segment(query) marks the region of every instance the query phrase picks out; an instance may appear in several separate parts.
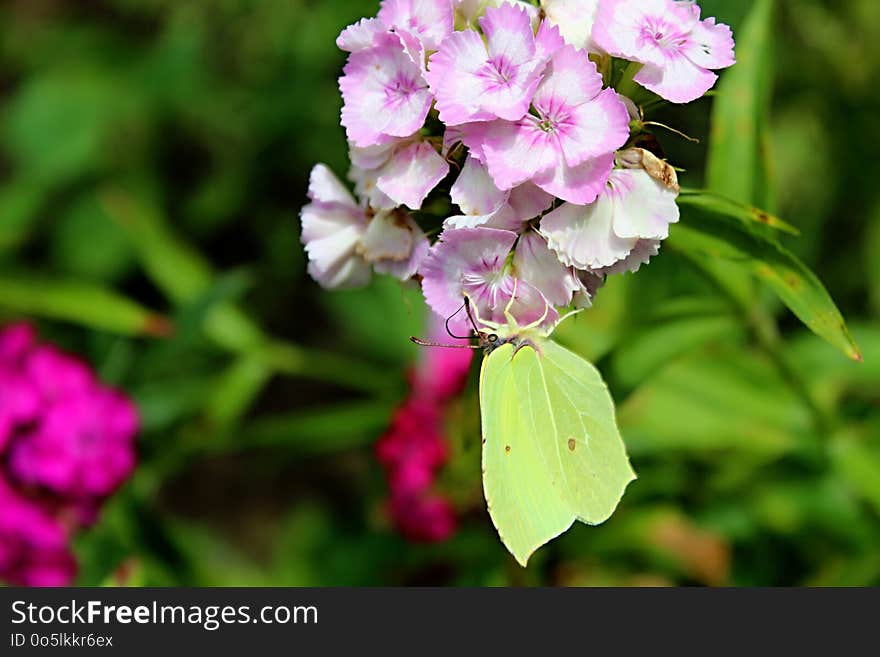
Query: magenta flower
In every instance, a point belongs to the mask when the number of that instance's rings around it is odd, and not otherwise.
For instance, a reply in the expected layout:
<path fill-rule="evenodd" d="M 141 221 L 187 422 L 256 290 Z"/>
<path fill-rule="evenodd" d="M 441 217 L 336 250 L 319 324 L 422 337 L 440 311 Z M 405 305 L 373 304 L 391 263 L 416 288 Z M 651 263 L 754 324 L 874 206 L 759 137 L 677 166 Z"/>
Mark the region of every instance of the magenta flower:
<path fill-rule="evenodd" d="M 411 495 L 391 494 L 390 512 L 400 533 L 410 541 L 428 543 L 440 542 L 446 540 L 454 534 L 457 526 L 457 521 L 454 509 L 449 501 L 438 495 L 429 492 L 423 494 Z"/>
<path fill-rule="evenodd" d="M 108 497 L 131 475 L 136 461 L 131 439 L 138 431 L 138 415 L 130 400 L 114 392 L 97 387 L 88 394 L 71 396 L 60 400 L 46 409 L 38 425 L 13 443 L 9 450 L 8 470 L 16 480 L 24 484 L 42 487 L 69 500 L 85 500 Z"/>
<path fill-rule="evenodd" d="M 36 333 L 31 325 L 23 323 L 8 326 L 0 332 L 0 363 L 10 366 L 17 366 L 22 358 L 29 353 L 36 344 Z"/>
<path fill-rule="evenodd" d="M 396 412 L 389 429 L 376 445 L 377 458 L 386 470 L 390 494 L 389 512 L 396 527 L 409 540 L 431 542 L 445 540 L 454 532 L 456 525 L 455 515 L 451 505 L 432 490 L 436 474 L 448 458 L 448 449 L 442 431 L 442 401 L 415 392 Z"/>
<path fill-rule="evenodd" d="M 385 469 L 390 491 L 389 513 L 398 531 L 410 541 L 433 542 L 444 540 L 453 534 L 457 524 L 453 506 L 433 489 L 437 473 L 448 460 L 448 449 L 444 433 L 444 409 L 465 387 L 473 355 L 471 350 L 436 347 L 427 347 L 420 354 L 420 360 L 413 374 L 410 395 L 396 412 L 389 428 L 376 445 L 376 456 Z M 432 315 L 429 338 L 443 345 L 457 342 L 446 333 L 445 321 Z"/>
<path fill-rule="evenodd" d="M 450 401 L 464 389 L 471 368 L 474 352 L 468 349 L 437 347 L 425 347 L 420 350 L 420 357 L 412 378 L 412 394 L 417 397 L 430 399 L 442 403 Z M 467 340 L 457 340 L 448 335 L 444 319 L 433 313 L 429 313 L 429 321 L 430 328 L 427 339 L 438 344 L 463 345 L 469 344 Z"/>
<path fill-rule="evenodd" d="M 675 103 L 686 103 L 702 97 L 715 83 L 718 76 L 711 70 L 727 68 L 735 63 L 733 37 L 728 25 L 716 24 L 714 17 L 700 21 L 700 7 L 693 2 L 670 0 L 601 0 L 591 36 L 599 46 L 612 55 L 644 64 L 634 78 L 636 82 L 665 99 Z"/>
<path fill-rule="evenodd" d="M 13 368 L 4 367 L 0 358 L 0 455 L 12 437 L 14 429 L 30 422 L 37 417 L 40 407 L 40 395 L 38 390 L 25 375 Z"/>
<path fill-rule="evenodd" d="M 531 102 L 536 111 L 515 122 L 495 121 L 485 126 L 482 137 L 482 154 L 496 186 L 501 189 L 509 189 L 529 181 L 551 194 L 567 201 L 586 204 L 595 200 L 606 181 L 614 163 L 614 151 L 625 143 L 629 135 L 629 117 L 625 106 L 613 89 L 602 90 L 602 80 L 594 65 L 583 53 L 567 45 L 553 57 L 546 73 Z"/>
<path fill-rule="evenodd" d="M 523 8 L 512 4 L 504 4 L 497 8 L 489 8 L 479 22 L 485 36 L 486 43 L 476 31 L 458 31 L 444 41 L 439 51 L 431 57 L 426 77 L 437 100 L 436 104 L 441 120 L 451 126 L 477 121 L 489 121 L 498 118 L 515 121 L 521 118 L 527 113 L 533 95 L 549 58 L 563 44 L 558 31 L 543 24 L 535 37 L 529 15 Z"/>
<path fill-rule="evenodd" d="M 341 117 L 342 124 L 346 129 L 349 140 L 359 147 L 387 144 L 394 137 L 409 137 L 419 130 L 424 123 L 433 100 L 422 74 L 422 66 L 414 59 L 399 35 L 386 33 L 379 36 L 371 47 L 351 53 L 339 82 L 344 102 Z"/>
<path fill-rule="evenodd" d="M 69 538 L 67 531 L 51 513 L 39 504 L 22 496 L 0 475 L 0 579 L 15 585 L 30 586 L 65 586 L 71 583 L 76 573 L 76 562 L 68 544 Z"/>
<path fill-rule="evenodd" d="M 469 299 L 478 321 L 496 324 L 507 324 L 507 314 L 511 315 L 520 327 L 538 323 L 544 326 L 553 326 L 559 315 L 540 291 L 529 282 L 517 277 L 507 260 L 517 239 L 517 233 L 490 228 L 449 229 L 444 231 L 439 242 L 433 246 L 421 269 L 423 293 L 429 306 L 442 317 L 451 317 L 450 326 L 461 335 L 466 335 L 471 328 L 462 307 L 466 295 Z"/>
<path fill-rule="evenodd" d="M 0 579 L 24 585 L 66 585 L 74 578 L 76 567 L 67 542 L 76 529 L 94 522 L 103 503 L 131 474 L 136 462 L 135 439 L 139 422 L 135 406 L 121 394 L 101 385 L 88 365 L 50 345 L 39 344 L 31 327 L 16 325 L 0 331 Z"/>
<path fill-rule="evenodd" d="M 545 216 L 542 220 L 540 230 L 564 264 L 580 269 L 599 270 L 614 265 L 627 258 L 641 240 L 662 240 L 668 236 L 669 225 L 679 220 L 679 210 L 675 201 L 676 193 L 653 178 L 644 169 L 620 169 L 613 171 L 602 193 L 594 203 L 587 205 L 565 204 Z"/>

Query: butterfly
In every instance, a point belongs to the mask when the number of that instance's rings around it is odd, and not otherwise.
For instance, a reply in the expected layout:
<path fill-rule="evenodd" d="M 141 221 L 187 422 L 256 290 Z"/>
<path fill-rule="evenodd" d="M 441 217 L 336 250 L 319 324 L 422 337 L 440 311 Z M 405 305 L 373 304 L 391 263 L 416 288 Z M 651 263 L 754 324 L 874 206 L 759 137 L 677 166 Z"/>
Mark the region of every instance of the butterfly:
<path fill-rule="evenodd" d="M 481 321 L 485 329 L 478 329 L 466 298 L 465 305 L 484 354 L 480 375 L 480 401 L 482 432 L 482 481 L 488 512 L 503 544 L 523 568 L 537 549 L 568 530 L 576 520 L 593 526 L 602 523 L 614 513 L 628 484 L 636 478 L 617 426 L 612 396 L 596 367 L 550 339 L 539 323 L 519 328 L 511 315 L 505 325 Z"/>

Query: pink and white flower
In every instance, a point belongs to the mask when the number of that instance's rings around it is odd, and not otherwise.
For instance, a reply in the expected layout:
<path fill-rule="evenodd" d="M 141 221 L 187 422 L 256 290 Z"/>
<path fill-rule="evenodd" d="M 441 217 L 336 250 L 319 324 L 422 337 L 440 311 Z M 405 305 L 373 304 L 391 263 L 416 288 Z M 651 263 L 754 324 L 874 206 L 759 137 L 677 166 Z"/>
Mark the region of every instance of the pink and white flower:
<path fill-rule="evenodd" d="M 302 238 L 309 260 L 308 271 L 313 278 L 326 288 L 353 288 L 365 285 L 371 277 L 371 265 L 377 272 L 390 274 L 404 281 L 416 273 L 429 248 L 428 241 L 422 230 L 406 211 L 399 209 L 375 212 L 358 204 L 353 196 L 325 165 L 316 165 L 310 177 L 309 196 L 312 202 L 301 210 Z"/>
<path fill-rule="evenodd" d="M 396 137 L 410 137 L 423 126 L 433 100 L 422 74 L 422 68 L 405 46 L 400 37 L 392 32 L 378 35 L 372 47 L 354 52 L 350 55 L 339 82 L 344 102 L 341 117 L 342 124 L 346 129 L 349 141 L 360 147 L 386 144 Z"/>
<path fill-rule="evenodd" d="M 602 78 L 584 53 L 571 46 L 566 46 L 554 55 L 546 73 L 531 102 L 535 111 L 514 122 L 496 121 L 486 125 L 481 132 L 482 156 L 497 187 L 506 190 L 530 181 L 548 193 L 573 203 L 586 204 L 595 200 L 604 185 L 613 166 L 614 151 L 625 143 L 629 135 L 629 118 L 627 109 L 613 89 L 602 89 Z"/>
<path fill-rule="evenodd" d="M 537 288 L 550 303 L 563 308 L 571 303 L 573 295 L 580 290 L 581 286 L 575 274 L 561 263 L 556 253 L 549 248 L 546 239 L 535 230 L 529 230 L 522 234 L 517 244 L 513 262 L 513 269 L 519 279 L 527 281 Z"/>
<path fill-rule="evenodd" d="M 453 32 L 453 8 L 451 0 L 382 0 L 378 18 L 388 28 L 407 32 L 417 37 L 427 51 L 437 50 L 446 37 Z"/>
<path fill-rule="evenodd" d="M 484 14 L 487 9 L 501 6 L 505 4 L 511 4 L 527 12 L 532 23 L 533 28 L 537 29 L 540 22 L 540 9 L 527 0 L 454 0 L 455 22 L 457 29 L 477 29 L 478 21 Z"/>
<path fill-rule="evenodd" d="M 464 336 L 471 329 L 463 308 L 464 296 L 468 297 L 478 322 L 488 322 L 507 325 L 507 313 L 514 317 L 518 325 L 524 326 L 539 322 L 544 326 L 553 326 L 560 316 L 538 289 L 523 279 L 517 278 L 508 261 L 510 253 L 517 239 L 516 233 L 492 228 L 479 227 L 444 231 L 439 242 L 433 246 L 420 271 L 423 277 L 422 288 L 427 303 L 439 316 L 450 318 L 450 327 Z"/>
<path fill-rule="evenodd" d="M 552 205 L 553 197 L 531 183 L 526 183 L 511 190 L 503 191 L 496 187 L 485 166 L 471 154 L 467 159 L 463 168 L 450 192 L 451 200 L 458 205 L 463 214 L 447 218 L 443 225 L 453 228 L 477 227 L 482 225 L 519 232 L 523 227 L 524 223 L 536 217 Z"/>
<path fill-rule="evenodd" d="M 455 32 L 443 42 L 439 51 L 431 57 L 426 78 L 436 98 L 436 105 L 441 121 L 451 126 L 477 121 L 489 121 L 499 118 L 515 122 L 527 113 L 533 95 L 549 58 L 563 43 L 557 31 L 543 23 L 536 37 L 528 13 L 521 7 L 509 3 L 496 8 L 488 8 L 479 22 L 486 40 L 473 30 Z"/>
<path fill-rule="evenodd" d="M 365 148 L 351 147 L 351 158 L 354 165 L 351 176 L 358 184 L 358 193 L 369 199 L 371 207 L 375 209 L 390 209 L 402 205 L 418 210 L 427 196 L 449 173 L 449 164 L 429 142 L 409 139 L 396 139 L 386 144 Z"/>
<path fill-rule="evenodd" d="M 407 280 L 415 274 L 428 253 L 429 243 L 422 230 L 408 213 L 400 209 L 389 212 L 378 212 L 371 220 L 357 247 L 357 251 L 367 262 L 371 263 L 377 273 L 391 275 L 401 280 Z"/>
<path fill-rule="evenodd" d="M 353 288 L 365 285 L 371 277 L 370 265 L 358 254 L 358 246 L 367 228 L 369 221 L 364 208 L 360 207 L 350 193 L 325 165 L 319 164 L 314 167 L 311 173 L 308 194 L 311 203 L 301 209 L 302 238 L 309 259 L 308 272 L 324 288 Z"/>
<path fill-rule="evenodd" d="M 557 26 L 565 42 L 577 48 L 592 52 L 600 52 L 601 50 L 592 40 L 592 29 L 600 0 L 542 0 L 541 5 L 547 20 L 551 25 Z"/>
<path fill-rule="evenodd" d="M 712 70 L 727 68 L 735 63 L 733 34 L 727 25 L 716 23 L 714 17 L 700 21 L 700 7 L 693 2 L 678 0 L 601 0 L 591 34 L 597 45 L 612 55 L 644 64 L 634 78 L 636 82 L 665 99 L 675 103 L 686 103 L 702 97 L 715 83 L 718 77 Z"/>
<path fill-rule="evenodd" d="M 384 22 L 377 17 L 365 18 L 347 27 L 341 32 L 336 41 L 337 47 L 344 51 L 354 53 L 374 47 L 382 36 L 389 31 Z"/>
<path fill-rule="evenodd" d="M 679 210 L 675 201 L 676 193 L 653 178 L 644 169 L 619 169 L 613 171 L 602 193 L 594 203 L 587 205 L 565 204 L 542 218 L 540 230 L 564 264 L 584 270 L 601 270 L 626 260 L 641 241 L 662 240 L 668 236 L 669 225 L 679 220 Z"/>

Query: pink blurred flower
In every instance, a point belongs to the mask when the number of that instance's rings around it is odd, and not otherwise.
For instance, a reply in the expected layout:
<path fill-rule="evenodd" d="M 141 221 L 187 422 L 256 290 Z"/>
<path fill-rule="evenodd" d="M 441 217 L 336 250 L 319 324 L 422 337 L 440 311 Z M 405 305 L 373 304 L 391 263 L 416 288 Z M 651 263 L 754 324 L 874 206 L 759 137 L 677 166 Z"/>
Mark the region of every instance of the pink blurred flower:
<path fill-rule="evenodd" d="M 718 76 L 711 70 L 726 68 L 734 64 L 734 42 L 730 28 L 725 24 L 716 24 L 714 17 L 700 21 L 700 7 L 693 2 L 674 0 L 601 0 L 592 30 L 592 38 L 603 49 L 612 55 L 644 64 L 633 80 L 667 100 L 676 103 L 686 103 L 702 97 L 715 83 Z"/>
<path fill-rule="evenodd" d="M 397 528 L 404 537 L 413 542 L 440 542 L 448 539 L 454 534 L 457 527 L 457 521 L 454 509 L 449 501 L 436 494 L 427 492 L 413 495 L 392 494 L 390 502 L 390 512 Z"/>
<path fill-rule="evenodd" d="M 376 447 L 377 458 L 385 468 L 390 493 L 389 512 L 396 527 L 404 537 L 414 541 L 441 541 L 452 535 L 457 525 L 453 506 L 433 489 L 437 473 L 448 460 L 448 450 L 444 433 L 444 413 L 446 405 L 465 388 L 474 352 L 467 349 L 428 347 L 421 352 L 419 362 L 413 374 L 410 395 L 395 413 L 388 431 L 379 440 Z M 446 333 L 445 322 L 432 314 L 429 338 L 441 344 L 456 342 Z"/>
<path fill-rule="evenodd" d="M 448 402 L 461 392 L 465 387 L 473 358 L 473 351 L 469 349 L 438 347 L 426 347 L 421 349 L 420 356 L 414 375 L 412 385 L 412 396 L 434 400 L 441 403 Z M 438 344 L 447 344 L 457 346 L 469 345 L 469 340 L 457 340 L 448 335 L 445 320 L 434 313 L 430 313 L 428 339 Z"/>
<path fill-rule="evenodd" d="M 543 25 L 536 36 L 533 31 L 530 17 L 522 7 L 507 3 L 497 8 L 488 8 L 479 22 L 486 39 L 485 43 L 478 33 L 470 30 L 455 32 L 441 44 L 440 50 L 431 57 L 426 77 L 437 100 L 437 109 L 443 123 L 453 126 L 476 121 L 488 121 L 498 118 L 514 121 L 521 119 L 528 111 L 531 100 L 549 58 L 563 43 L 557 30 Z"/>
<path fill-rule="evenodd" d="M 13 366 L 17 365 L 20 359 L 28 353 L 36 344 L 36 335 L 35 331 L 31 325 L 23 323 L 9 325 L 0 332 L 0 363 L 9 366 Z"/>
<path fill-rule="evenodd" d="M 447 456 L 446 446 L 442 433 L 442 415 L 440 407 L 436 400 L 420 396 L 411 396 L 395 413 L 390 427 L 377 444 L 377 458 L 392 474 L 391 479 L 395 488 L 408 490 L 419 489 L 427 485 L 432 481 L 434 472 L 445 463 Z"/>
<path fill-rule="evenodd" d="M 482 152 L 490 174 L 498 189 L 509 189 L 530 181 L 548 193 L 570 202 L 585 204 L 594 201 L 607 180 L 614 163 L 614 151 L 623 145 L 629 137 L 629 117 L 626 108 L 614 90 L 602 88 L 602 79 L 595 66 L 583 53 L 567 45 L 554 56 L 546 73 L 531 102 L 537 114 L 527 114 L 516 122 L 496 121 L 486 125 L 482 134 Z"/>
<path fill-rule="evenodd" d="M 42 506 L 20 495 L 0 475 L 0 579 L 12 584 L 28 586 L 64 586 L 71 584 L 76 572 L 76 563 L 68 545 L 68 535 L 62 525 Z"/>
<path fill-rule="evenodd" d="M 33 328 L 16 325 L 0 331 L 0 578 L 12 583 L 30 585 L 65 585 L 71 582 L 77 568 L 67 542 L 75 530 L 94 521 L 104 500 L 129 477 L 135 465 L 135 438 L 140 420 L 133 404 L 121 394 L 101 385 L 89 366 L 51 345 L 37 343 Z"/>
<path fill-rule="evenodd" d="M 377 458 L 386 470 L 391 499 L 389 510 L 395 525 L 406 538 L 417 541 L 437 541 L 447 539 L 455 529 L 455 518 L 451 506 L 431 490 L 438 470 L 447 461 L 448 453 L 442 430 L 442 408 L 439 400 L 413 395 L 396 412 L 389 429 L 376 445 Z"/>
<path fill-rule="evenodd" d="M 136 461 L 131 438 L 138 432 L 138 416 L 135 408 L 128 399 L 112 391 L 97 388 L 84 395 L 75 395 L 61 400 L 47 408 L 36 427 L 19 438 L 10 446 L 7 466 L 14 479 L 24 484 L 43 487 L 68 500 L 102 499 L 108 496 L 131 475 Z"/>
<path fill-rule="evenodd" d="M 0 455 L 12 436 L 13 430 L 20 426 L 28 424 L 36 418 L 40 408 L 40 395 L 38 390 L 27 377 L 18 371 L 7 366 L 0 359 Z"/>

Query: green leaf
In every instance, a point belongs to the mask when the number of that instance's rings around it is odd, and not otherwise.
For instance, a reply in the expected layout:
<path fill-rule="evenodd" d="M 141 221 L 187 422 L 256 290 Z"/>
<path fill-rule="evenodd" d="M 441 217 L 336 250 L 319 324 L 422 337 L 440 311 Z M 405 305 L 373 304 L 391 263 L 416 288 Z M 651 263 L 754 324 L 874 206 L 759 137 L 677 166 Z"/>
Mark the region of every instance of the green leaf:
<path fill-rule="evenodd" d="M 215 275 L 209 262 L 199 253 L 175 235 L 158 209 L 118 189 L 105 190 L 101 197 L 106 211 L 126 232 L 147 275 L 168 298 L 178 305 L 186 305 L 199 302 L 203 295 L 210 293 Z M 214 306 L 205 318 L 204 330 L 214 343 L 231 351 L 243 352 L 254 348 L 266 341 L 261 329 L 233 304 L 225 303 Z"/>
<path fill-rule="evenodd" d="M 794 255 L 774 240 L 758 230 L 751 230 L 738 221 L 732 221 L 728 216 L 707 212 L 694 211 L 683 213 L 679 224 L 673 226 L 668 244 L 696 258 L 718 258 L 733 261 L 752 272 L 769 285 L 796 316 L 815 333 L 840 349 L 853 360 L 861 360 L 860 351 L 850 335 L 843 318 L 830 295 L 815 274 Z"/>
<path fill-rule="evenodd" d="M 29 178 L 50 186 L 63 183 L 112 163 L 121 154 L 125 156 L 137 152 L 139 146 L 136 131 L 129 128 L 138 124 L 143 118 L 144 105 L 138 103 L 138 87 L 125 77 L 98 70 L 50 70 L 46 74 L 28 77 L 7 102 L 5 121 L 0 126 L 0 137 L 19 170 Z M 114 139 L 125 139 L 125 149 L 112 148 Z"/>
<path fill-rule="evenodd" d="M 779 218 L 753 206 L 735 201 L 720 195 L 701 190 L 682 189 L 677 201 L 680 206 L 687 206 L 696 207 L 741 221 L 747 227 L 753 227 L 757 225 L 764 225 L 795 236 L 800 235 L 800 231 L 795 227 Z"/>
<path fill-rule="evenodd" d="M 612 371 L 616 385 L 629 389 L 634 388 L 659 370 L 664 364 L 704 343 L 740 335 L 742 330 L 737 320 L 728 314 L 711 317 L 686 317 L 646 328 L 627 338 L 614 353 Z"/>
<path fill-rule="evenodd" d="M 737 36 L 737 64 L 723 74 L 713 106 L 707 178 L 709 189 L 737 201 L 769 207 L 768 169 L 766 162 L 765 130 L 768 118 L 772 81 L 772 43 L 771 32 L 774 1 L 770 0 L 756 0 Z"/>
<path fill-rule="evenodd" d="M 213 276 L 210 264 L 198 253 L 175 236 L 159 212 L 124 192 L 116 189 L 110 189 L 101 194 L 101 200 L 106 213 L 125 230 L 148 276 L 167 297 L 177 304 L 183 304 L 192 301 L 210 286 Z"/>
<path fill-rule="evenodd" d="M 12 278 L 4 275 L 0 280 L 0 309 L 13 313 L 38 316 L 77 323 L 87 327 L 128 335 L 145 335 L 163 337 L 171 334 L 172 324 L 168 319 L 113 291 L 101 286 L 87 283 L 51 280 L 33 277 L 22 277 Z"/>
<path fill-rule="evenodd" d="M 281 445 L 305 453 L 328 453 L 372 444 L 389 423 L 392 411 L 392 403 L 383 401 L 339 402 L 326 407 L 261 418 L 241 429 L 241 438 L 235 441 L 238 447 L 263 447 Z"/>
<path fill-rule="evenodd" d="M 23 179 L 14 179 L 0 189 L 0 250 L 17 246 L 26 240 L 32 229 L 39 209 L 45 198 L 46 193 L 43 186 Z"/>
<path fill-rule="evenodd" d="M 243 355 L 226 370 L 219 377 L 207 401 L 206 414 L 213 423 L 224 428 L 234 424 L 246 413 L 273 374 L 273 370 L 261 352 Z"/>
<path fill-rule="evenodd" d="M 700 350 L 672 362 L 641 386 L 619 407 L 618 420 L 629 450 L 636 462 L 651 455 L 668 456 L 673 450 L 708 455 L 723 450 L 735 450 L 737 460 L 748 454 L 772 456 L 809 447 L 811 415 L 799 398 L 791 392 L 769 362 L 737 346 L 727 347 L 713 345 L 711 349 Z"/>
<path fill-rule="evenodd" d="M 64 272 L 72 277 L 108 282 L 121 279 L 133 266 L 132 249 L 124 233 L 117 224 L 110 220 L 92 192 L 79 196 L 62 212 L 53 218 L 53 229 L 50 234 L 52 261 Z"/>
<path fill-rule="evenodd" d="M 832 444 L 831 453 L 834 466 L 842 478 L 880 513 L 880 443 L 871 444 L 865 440 L 863 435 L 854 434 L 837 437 Z"/>

